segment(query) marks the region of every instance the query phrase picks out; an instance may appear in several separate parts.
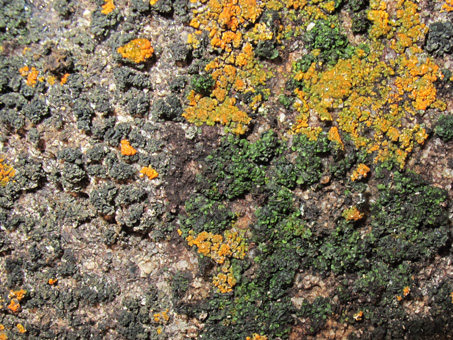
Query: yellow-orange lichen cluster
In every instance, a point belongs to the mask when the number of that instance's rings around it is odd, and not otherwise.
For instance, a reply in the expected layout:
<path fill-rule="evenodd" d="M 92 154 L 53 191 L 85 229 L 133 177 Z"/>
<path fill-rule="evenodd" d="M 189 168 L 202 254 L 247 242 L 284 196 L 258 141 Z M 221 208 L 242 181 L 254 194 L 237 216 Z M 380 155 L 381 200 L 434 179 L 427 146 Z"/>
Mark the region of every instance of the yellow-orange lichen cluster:
<path fill-rule="evenodd" d="M 135 39 L 131 41 L 125 45 L 118 48 L 117 52 L 121 54 L 123 58 L 124 58 L 135 63 L 140 63 L 145 61 L 153 55 L 154 51 L 153 46 L 152 48 L 151 43 L 148 39 L 142 38 L 138 38 L 140 39 Z"/>
<path fill-rule="evenodd" d="M 251 111 L 255 111 L 264 99 L 261 93 L 256 93 L 257 86 L 264 85 L 271 74 L 265 71 L 260 63 L 256 59 L 251 42 L 256 42 L 260 39 L 268 40 L 274 38 L 274 33 L 262 23 L 255 23 L 263 9 L 253 0 L 200 0 L 200 5 L 205 4 L 202 10 L 194 10 L 194 17 L 189 25 L 198 30 L 188 36 L 188 41 L 194 48 L 198 48 L 200 44 L 199 36 L 206 30 L 212 47 L 218 49 L 221 54 L 206 65 L 205 71 L 211 74 L 215 82 L 214 88 L 210 97 L 205 97 L 202 102 L 201 94 L 191 93 L 188 98 L 189 106 L 183 115 L 188 121 L 198 124 L 206 123 L 211 125 L 218 123 L 224 125 L 231 131 L 237 134 L 243 134 L 250 120 L 246 112 L 237 108 L 233 108 L 236 104 L 236 100 L 231 96 L 236 92 L 249 92 L 253 98 L 248 106 Z M 245 33 L 245 28 L 253 24 L 254 28 Z"/>
<path fill-rule="evenodd" d="M 27 78 L 26 85 L 34 87 L 36 84 L 38 79 L 39 71 L 34 67 L 31 68 L 31 69 L 27 66 L 25 66 L 21 68 L 20 67 L 19 71 L 22 76 Z"/>
<path fill-rule="evenodd" d="M 328 134 L 328 139 L 334 142 L 342 149 L 344 149 L 344 144 L 341 139 L 338 128 L 334 126 L 335 127 L 331 127 Z"/>
<path fill-rule="evenodd" d="M 142 168 L 140 172 L 140 177 L 142 177 L 146 176 L 147 178 L 151 180 L 157 177 L 158 177 L 158 173 L 155 169 L 150 166 L 146 167 L 146 166 Z"/>
<path fill-rule="evenodd" d="M 153 314 L 154 323 L 155 322 L 161 324 L 167 324 L 170 319 L 169 314 L 168 316 L 169 309 L 165 309 L 167 310 L 157 313 Z"/>
<path fill-rule="evenodd" d="M 233 123 L 236 125 L 232 131 L 239 134 L 244 133 L 245 126 L 251 121 L 247 114 L 235 106 L 236 100 L 235 98 L 228 98 L 223 102 L 219 104 L 218 100 L 210 97 L 204 97 L 192 91 L 191 95 L 189 95 L 190 105 L 183 114 L 183 115 L 189 122 L 199 124 L 205 123 L 209 125 L 213 125 L 216 123 L 220 123 L 225 125 Z"/>
<path fill-rule="evenodd" d="M 15 170 L 10 166 L 5 163 L 4 164 L 4 159 L 0 158 L 0 186 L 4 186 L 13 178 L 15 174 Z"/>
<path fill-rule="evenodd" d="M 7 305 L 8 310 L 15 314 L 15 313 L 19 313 L 21 311 L 21 307 L 20 302 L 25 296 L 27 292 L 25 291 L 27 290 L 20 289 L 22 290 L 14 291 L 10 291 L 10 292 L 8 296 L 10 300 L 10 302 L 8 306 Z"/>
<path fill-rule="evenodd" d="M 445 104 L 436 99 L 435 82 L 440 74 L 439 68 L 431 58 L 425 56 L 416 44 L 422 40 L 427 29 L 420 21 L 417 5 L 413 1 L 399 0 L 395 18 L 391 18 L 385 2 L 373 0 L 368 15 L 373 24 L 369 35 L 373 39 L 370 43 L 372 53 L 358 47 L 351 59 L 340 59 L 335 66 L 331 66 L 321 72 L 317 71 L 319 65 L 315 61 L 306 72 L 298 72 L 293 76 L 296 80 L 304 82 L 304 90 L 296 89 L 297 102 L 293 105 L 300 113 L 292 130 L 299 133 L 304 133 L 314 138 L 323 130 L 318 126 L 309 126 L 309 116 L 315 114 L 322 121 L 336 121 L 338 129 L 350 136 L 357 148 L 364 148 L 370 153 L 375 153 L 375 161 L 395 160 L 403 168 L 407 157 L 416 144 L 423 144 L 428 136 L 423 126 L 416 123 L 414 117 L 430 107 L 444 108 Z M 388 45 L 396 56 L 388 59 L 389 49 L 377 39 L 384 36 L 390 40 Z M 329 138 L 340 143 L 339 137 L 333 127 L 329 133 Z"/>
<path fill-rule="evenodd" d="M 410 288 L 411 287 L 407 286 L 403 288 L 403 295 L 401 296 L 402 295 L 397 295 L 396 297 L 398 301 L 400 301 L 410 293 Z"/>
<path fill-rule="evenodd" d="M 367 177 L 367 175 L 370 170 L 370 168 L 364 164 L 362 163 L 357 166 L 357 167 L 353 172 L 351 176 L 351 180 L 354 181 L 359 180 L 363 178 Z"/>
<path fill-rule="evenodd" d="M 343 217 L 348 221 L 357 221 L 363 218 L 364 216 L 364 214 L 359 211 L 356 206 L 354 206 L 352 207 L 344 210 L 342 214 Z"/>
<path fill-rule="evenodd" d="M 244 232 L 233 228 L 234 229 L 225 231 L 223 236 L 218 234 L 214 234 L 204 231 L 200 233 L 195 237 L 193 231 L 189 231 L 189 235 L 186 239 L 189 246 L 196 246 L 198 249 L 198 253 L 211 258 L 217 263 L 221 265 L 220 272 L 213 279 L 213 283 L 221 293 L 232 292 L 232 287 L 237 283 L 229 260 L 231 258 L 242 259 L 244 258 L 248 248 L 245 239 Z"/>
<path fill-rule="evenodd" d="M 442 6 L 442 11 L 446 11 L 449 12 L 453 11 L 453 0 L 445 0 L 445 2 Z"/>
<path fill-rule="evenodd" d="M 102 7 L 101 13 L 107 15 L 113 11 L 115 10 L 115 6 L 113 0 L 105 0 L 105 3 Z"/>
<path fill-rule="evenodd" d="M 23 325 L 19 323 L 19 324 L 16 325 L 16 327 L 18 331 L 18 332 L 23 334 L 27 332 L 27 331 Z"/>
<path fill-rule="evenodd" d="M 136 154 L 137 150 L 132 147 L 129 142 L 130 141 L 123 139 L 125 140 L 121 140 L 120 145 L 121 143 L 121 154 L 125 156 L 132 156 Z"/>
<path fill-rule="evenodd" d="M 268 338 L 267 336 L 256 334 L 258 333 L 254 333 L 253 332 L 252 337 L 246 337 L 246 340 L 267 340 Z"/>
<path fill-rule="evenodd" d="M 40 71 L 35 68 L 36 67 L 30 67 L 26 66 L 26 65 L 19 69 L 19 73 L 25 78 L 26 78 L 26 84 L 29 86 L 34 87 L 37 83 L 37 81 L 42 82 L 46 80 L 48 84 L 53 85 L 55 84 L 57 80 L 55 76 L 48 76 L 50 75 L 38 77 L 40 72 Z M 66 83 L 70 74 L 66 73 L 61 77 L 60 84 L 63 85 Z"/>
<path fill-rule="evenodd" d="M 360 311 L 356 313 L 353 316 L 354 320 L 359 321 L 361 321 L 363 317 L 363 311 Z"/>

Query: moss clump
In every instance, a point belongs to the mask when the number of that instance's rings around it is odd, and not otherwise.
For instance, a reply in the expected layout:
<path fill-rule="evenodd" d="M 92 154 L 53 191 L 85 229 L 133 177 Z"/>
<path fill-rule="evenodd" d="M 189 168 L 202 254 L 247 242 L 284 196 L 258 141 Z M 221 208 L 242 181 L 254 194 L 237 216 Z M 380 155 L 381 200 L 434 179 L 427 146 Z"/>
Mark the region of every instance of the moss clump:
<path fill-rule="evenodd" d="M 453 140 L 453 115 L 441 115 L 438 120 L 434 130 L 436 134 L 437 135 L 443 140 L 446 142 Z"/>
<path fill-rule="evenodd" d="M 211 74 L 197 74 L 192 76 L 191 82 L 193 89 L 197 92 L 202 94 L 207 95 L 211 92 L 215 84 L 215 80 L 213 79 Z"/>
<path fill-rule="evenodd" d="M 344 59 L 349 58 L 352 56 L 354 49 L 349 43 L 347 37 L 340 32 L 340 25 L 329 20 L 318 20 L 313 28 L 307 32 L 304 38 L 306 46 L 309 50 L 319 50 L 320 54 L 319 56 L 321 60 L 329 64 L 335 64 L 340 58 Z"/>

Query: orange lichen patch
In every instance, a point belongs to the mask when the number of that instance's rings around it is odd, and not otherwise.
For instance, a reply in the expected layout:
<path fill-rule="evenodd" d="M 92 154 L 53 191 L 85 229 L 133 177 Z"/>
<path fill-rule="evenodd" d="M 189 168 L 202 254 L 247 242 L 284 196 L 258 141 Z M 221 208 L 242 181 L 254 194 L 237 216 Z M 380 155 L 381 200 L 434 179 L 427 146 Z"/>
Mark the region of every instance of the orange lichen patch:
<path fill-rule="evenodd" d="M 150 0 L 150 5 L 155 5 L 158 1 L 159 0 Z"/>
<path fill-rule="evenodd" d="M 254 333 L 253 332 L 252 337 L 246 337 L 246 340 L 268 340 L 268 337 L 263 335 L 260 335 L 256 333 Z"/>
<path fill-rule="evenodd" d="M 124 58 L 135 63 L 139 63 L 145 61 L 153 55 L 154 50 L 151 43 L 148 39 L 141 38 L 139 39 L 135 39 L 131 41 L 127 44 L 118 48 L 117 50 L 122 56 Z"/>
<path fill-rule="evenodd" d="M 216 99 L 214 99 L 208 97 L 204 97 L 196 101 L 189 103 L 194 106 L 189 106 L 183 114 L 183 116 L 190 122 L 199 125 L 205 123 L 209 125 L 215 125 L 215 123 L 219 123 L 232 129 L 241 128 L 248 124 L 251 120 L 246 113 L 240 110 L 235 106 L 236 100 L 235 98 L 227 97 L 221 105 Z M 192 97 L 188 96 L 190 100 Z"/>
<path fill-rule="evenodd" d="M 422 50 L 414 43 L 422 42 L 427 28 L 421 23 L 417 5 L 413 1 L 399 0 L 396 12 L 391 13 L 396 16 L 391 18 L 385 2 L 373 0 L 369 14 L 386 18 L 385 20 L 377 19 L 371 49 L 367 56 L 363 49 L 356 49 L 356 53 L 349 59 L 345 60 L 340 59 L 337 64 L 318 71 L 320 64 L 313 63 L 305 73 L 300 71 L 295 72 L 293 79 L 304 82 L 304 88 L 295 90 L 296 100 L 293 107 L 300 113 L 292 128 L 292 132 L 311 133 L 314 128 L 318 129 L 321 121 L 333 121 L 340 132 L 347 133 L 357 148 L 364 148 L 370 153 L 375 153 L 374 162 L 381 161 L 394 160 L 403 168 L 406 159 L 416 143 L 423 144 L 427 136 L 426 131 L 415 123 L 413 116 L 421 114 L 429 108 L 440 108 L 447 106 L 437 98 L 437 92 L 434 84 L 440 75 L 439 68 L 432 59 L 422 54 Z M 390 39 L 390 46 L 396 53 L 396 58 L 386 59 L 383 52 L 385 46 L 375 39 L 383 35 Z M 315 121 L 318 126 L 310 126 L 309 121 Z M 317 119 L 311 120 L 309 116 L 315 114 Z"/>
<path fill-rule="evenodd" d="M 158 177 L 158 172 L 150 166 L 148 167 L 147 168 L 146 166 L 142 168 L 140 172 L 140 177 L 145 177 L 143 176 L 149 177 L 147 178 L 151 180 L 153 179 L 157 177 Z"/>
<path fill-rule="evenodd" d="M 102 7 L 101 13 L 107 15 L 113 11 L 114 11 L 116 7 L 115 6 L 113 0 L 105 0 L 105 4 Z"/>
<path fill-rule="evenodd" d="M 360 311 L 356 313 L 353 316 L 354 320 L 359 321 L 361 321 L 363 316 L 363 311 Z"/>
<path fill-rule="evenodd" d="M 23 325 L 19 323 L 19 325 L 18 323 L 16 327 L 18 331 L 18 332 L 23 334 L 27 332 L 27 331 Z"/>
<path fill-rule="evenodd" d="M 21 68 L 20 67 L 19 71 L 21 75 L 21 76 L 26 77 L 28 74 L 30 70 L 31 69 L 27 66 L 25 66 Z"/>
<path fill-rule="evenodd" d="M 286 6 L 289 8 L 300 9 L 304 8 L 307 4 L 307 0 L 290 0 L 286 1 Z"/>
<path fill-rule="evenodd" d="M 19 71 L 22 76 L 27 78 L 26 84 L 29 86 L 30 86 L 34 87 L 37 82 L 38 78 L 39 72 L 35 67 L 32 67 L 31 69 L 27 66 L 25 66 L 21 68 L 20 67 Z"/>
<path fill-rule="evenodd" d="M 14 298 L 20 301 L 24 298 L 27 292 L 26 290 L 22 289 L 20 290 L 14 291 L 10 291 L 10 293 L 8 295 L 9 298 L 12 299 Z"/>
<path fill-rule="evenodd" d="M 60 81 L 60 84 L 63 85 L 66 83 L 70 75 L 71 74 L 67 73 L 63 75 Z"/>
<path fill-rule="evenodd" d="M 137 150 L 133 148 L 130 144 L 128 140 L 124 139 L 125 140 L 121 140 L 121 154 L 125 156 L 132 156 L 136 154 L 137 152 Z"/>
<path fill-rule="evenodd" d="M 219 264 L 223 264 L 227 258 L 231 257 L 241 259 L 243 259 L 247 250 L 247 245 L 245 242 L 244 234 L 242 231 L 238 231 L 234 230 L 225 231 L 224 235 L 217 235 L 203 231 L 195 237 L 194 236 L 192 231 L 189 232 L 189 235 L 186 239 L 189 246 L 197 246 L 198 250 L 198 253 L 211 258 Z"/>
<path fill-rule="evenodd" d="M 351 176 L 351 180 L 354 181 L 359 180 L 363 178 L 367 177 L 367 175 L 370 170 L 370 168 L 364 164 L 362 163 L 360 164 L 359 164 L 356 170 L 354 170 L 352 175 Z"/>
<path fill-rule="evenodd" d="M 408 295 L 409 295 L 410 291 L 410 287 L 406 286 L 405 288 L 404 286 L 403 292 L 403 296 L 399 295 L 396 296 L 396 298 L 398 301 L 402 301 L 402 299 Z"/>
<path fill-rule="evenodd" d="M 342 215 L 346 220 L 351 221 L 357 221 L 363 218 L 364 216 L 364 214 L 359 211 L 356 206 L 354 206 L 352 207 L 344 210 L 342 214 Z"/>
<path fill-rule="evenodd" d="M 329 140 L 333 141 L 338 145 L 344 150 L 344 145 L 339 134 L 338 128 L 334 126 L 329 130 L 328 136 Z"/>
<path fill-rule="evenodd" d="M 166 324 L 169 322 L 170 318 L 168 314 L 169 310 L 170 309 L 165 309 L 167 310 L 157 313 L 153 314 L 154 321 L 157 323 L 162 324 Z"/>
<path fill-rule="evenodd" d="M 235 286 L 237 282 L 235 278 L 234 277 L 233 269 L 228 262 L 226 265 L 222 266 L 221 271 L 220 273 L 213 277 L 213 283 L 216 288 L 222 293 L 226 293 L 231 292 L 233 287 Z"/>
<path fill-rule="evenodd" d="M 442 6 L 442 11 L 446 11 L 449 12 L 453 11 L 453 0 L 445 0 L 445 2 Z"/>
<path fill-rule="evenodd" d="M 189 232 L 189 235 L 186 239 L 189 246 L 196 246 L 198 249 L 198 253 L 211 258 L 221 266 L 220 273 L 213 277 L 213 285 L 222 293 L 232 292 L 232 288 L 236 283 L 236 282 L 229 258 L 243 259 L 248 249 L 245 239 L 244 231 L 239 231 L 234 229 L 224 231 L 224 235 L 217 235 L 204 231 L 200 233 L 194 238 L 193 230 Z"/>
<path fill-rule="evenodd" d="M 451 303 L 453 304 L 453 291 L 450 295 L 451 299 L 452 299 Z"/>
<path fill-rule="evenodd" d="M 7 183 L 13 178 L 15 174 L 15 170 L 10 166 L 5 163 L 4 164 L 4 159 L 0 158 L 0 186 L 6 186 Z"/>
<path fill-rule="evenodd" d="M 50 85 L 54 85 L 56 82 L 56 78 L 53 76 L 49 76 L 48 78 L 47 76 L 47 81 Z"/>
<path fill-rule="evenodd" d="M 21 309 L 20 303 L 15 300 L 17 299 L 12 299 L 7 307 L 12 313 L 18 313 Z"/>
<path fill-rule="evenodd" d="M 48 284 L 51 285 L 53 285 L 57 283 L 58 281 L 58 279 L 52 279 L 52 278 L 48 280 Z"/>
<path fill-rule="evenodd" d="M 370 0 L 370 6 L 371 10 L 368 13 L 368 19 L 372 22 L 372 26 L 369 33 L 371 37 L 375 39 L 380 37 L 385 36 L 390 32 L 392 28 L 389 24 L 389 15 L 386 9 L 386 4 L 384 1 L 374 0 Z"/>
<path fill-rule="evenodd" d="M 404 287 L 403 291 L 403 295 L 406 296 L 410 293 L 410 287 L 406 286 L 407 287 Z"/>

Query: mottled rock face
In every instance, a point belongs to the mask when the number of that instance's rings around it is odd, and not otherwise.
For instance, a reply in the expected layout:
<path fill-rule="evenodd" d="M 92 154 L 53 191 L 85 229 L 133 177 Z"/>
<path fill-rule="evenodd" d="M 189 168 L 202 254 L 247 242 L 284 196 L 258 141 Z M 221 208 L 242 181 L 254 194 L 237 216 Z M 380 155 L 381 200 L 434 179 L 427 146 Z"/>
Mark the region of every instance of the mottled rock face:
<path fill-rule="evenodd" d="M 0 0 L 0 339 L 173 339 L 257 340 L 276 339 L 445 339 L 452 335 L 453 286 L 451 225 L 453 189 L 452 1 L 374 0 L 98 0 L 94 1 L 52 0 L 24 1 Z"/>

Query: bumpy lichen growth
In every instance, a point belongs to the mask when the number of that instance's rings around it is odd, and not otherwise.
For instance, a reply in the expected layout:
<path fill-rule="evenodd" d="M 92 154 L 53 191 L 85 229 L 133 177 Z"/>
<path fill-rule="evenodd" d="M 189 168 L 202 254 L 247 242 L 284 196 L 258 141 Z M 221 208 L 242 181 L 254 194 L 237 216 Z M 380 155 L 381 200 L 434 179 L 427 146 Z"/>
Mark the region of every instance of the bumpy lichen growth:
<path fill-rule="evenodd" d="M 3 158 L 0 158 L 0 186 L 5 186 L 14 176 L 15 175 L 15 171 L 12 167 L 5 163 Z"/>
<path fill-rule="evenodd" d="M 205 67 L 205 72 L 209 72 L 214 80 L 214 84 L 210 97 L 201 97 L 201 93 L 188 95 L 189 107 L 183 116 L 191 122 L 199 124 L 206 123 L 210 125 L 217 123 L 224 125 L 231 131 L 237 134 L 243 134 L 250 120 L 246 112 L 236 108 L 236 99 L 232 96 L 236 93 L 250 93 L 252 98 L 247 111 L 255 111 L 263 101 L 263 94 L 257 92 L 258 88 L 264 86 L 270 73 L 266 72 L 255 57 L 252 43 L 265 34 L 270 39 L 275 39 L 274 35 L 264 23 L 256 23 L 262 12 L 262 8 L 253 0 L 236 0 L 232 1 L 220 0 L 200 1 L 200 10 L 194 10 L 195 16 L 189 24 L 198 31 L 188 36 L 188 42 L 196 49 L 200 48 L 200 39 L 204 30 L 208 36 L 211 48 L 219 51 L 221 55 L 212 59 Z M 245 34 L 245 29 L 255 24 L 252 33 Z M 201 4 L 208 2 L 205 6 Z"/>
<path fill-rule="evenodd" d="M 453 0 L 445 0 L 445 2 L 442 6 L 442 10 L 445 11 L 449 12 L 453 11 Z"/>
<path fill-rule="evenodd" d="M 189 246 L 196 246 L 198 249 L 198 253 L 211 258 L 221 266 L 220 271 L 213 279 L 213 284 L 222 293 L 231 292 L 233 287 L 236 283 L 233 270 L 231 266 L 230 259 L 243 259 L 247 251 L 248 247 L 245 241 L 244 231 L 233 229 L 225 231 L 223 236 L 218 234 L 214 234 L 204 231 L 200 233 L 195 237 L 193 231 L 190 231 L 186 239 Z"/>
<path fill-rule="evenodd" d="M 363 218 L 364 216 L 364 214 L 359 211 L 356 206 L 354 206 L 352 207 L 344 210 L 342 214 L 343 217 L 348 221 L 357 221 Z"/>
<path fill-rule="evenodd" d="M 39 72 L 35 67 L 32 67 L 31 69 L 27 66 L 25 66 L 21 68 L 20 67 L 19 71 L 22 76 L 27 78 L 26 83 L 29 87 L 30 86 L 34 87 L 37 82 L 38 78 Z"/>
<path fill-rule="evenodd" d="M 137 152 L 137 150 L 133 148 L 130 144 L 128 140 L 121 140 L 121 154 L 125 156 L 132 156 L 136 154 Z"/>
<path fill-rule="evenodd" d="M 267 340 L 268 338 L 267 336 L 256 334 L 258 333 L 254 333 L 253 335 L 252 333 L 252 337 L 246 337 L 246 340 Z"/>
<path fill-rule="evenodd" d="M 151 180 L 157 177 L 158 177 L 158 173 L 155 169 L 150 166 L 146 167 L 143 167 L 140 171 L 140 177 L 144 177 L 145 176 L 149 179 Z"/>
<path fill-rule="evenodd" d="M 105 4 L 102 7 L 101 13 L 105 14 L 106 15 L 110 13 L 115 10 L 114 0 L 105 0 Z"/>
<path fill-rule="evenodd" d="M 333 66 L 325 68 L 318 72 L 320 65 L 315 61 L 306 69 L 295 67 L 294 80 L 304 83 L 302 87 L 295 90 L 297 100 L 294 106 L 301 114 L 293 128 L 294 132 L 312 135 L 320 132 L 319 126 L 310 126 L 309 117 L 314 114 L 322 121 L 335 121 L 340 131 L 349 135 L 357 147 L 364 148 L 375 155 L 375 161 L 385 161 L 392 159 L 404 166 L 407 156 L 417 144 L 423 144 L 428 136 L 423 125 L 415 123 L 402 125 L 402 121 L 423 113 L 429 107 L 444 107 L 444 104 L 437 100 L 435 82 L 439 76 L 439 68 L 431 58 L 425 56 L 416 44 L 422 40 L 427 29 L 420 21 L 417 5 L 410 1 L 399 0 L 397 8 L 396 17 L 391 19 L 385 1 L 371 1 L 371 9 L 368 16 L 372 23 L 369 46 L 359 46 L 350 59 L 341 59 Z M 390 46 L 398 57 L 387 59 L 383 58 L 385 45 L 381 43 L 382 36 L 389 39 Z"/>
<path fill-rule="evenodd" d="M 140 39 L 135 39 L 131 41 L 125 45 L 118 48 L 117 50 L 122 56 L 124 58 L 135 63 L 140 63 L 145 61 L 153 55 L 154 51 L 153 46 L 152 48 L 151 43 L 148 39 L 142 38 L 138 38 Z"/>

